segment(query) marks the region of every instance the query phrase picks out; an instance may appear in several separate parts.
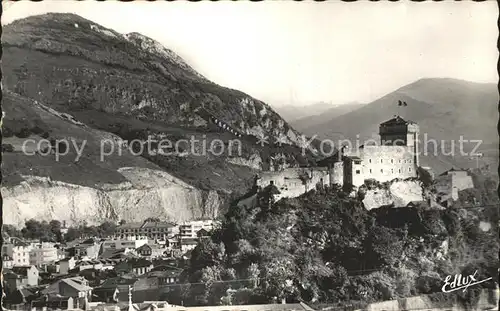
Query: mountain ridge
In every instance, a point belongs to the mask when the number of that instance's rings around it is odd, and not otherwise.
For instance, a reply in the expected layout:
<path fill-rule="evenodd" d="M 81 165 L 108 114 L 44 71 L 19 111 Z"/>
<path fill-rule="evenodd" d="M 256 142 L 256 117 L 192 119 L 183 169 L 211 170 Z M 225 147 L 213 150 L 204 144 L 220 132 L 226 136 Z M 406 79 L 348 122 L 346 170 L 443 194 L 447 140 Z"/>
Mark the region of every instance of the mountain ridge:
<path fill-rule="evenodd" d="M 246 192 L 259 169 L 269 168 L 272 158 L 276 167 L 296 166 L 307 162 L 311 154 L 302 157 L 298 143 L 301 134 L 294 130 L 270 106 L 240 91 L 223 87 L 205 79 L 169 49 L 159 45 L 154 39 L 133 33 L 124 35 L 74 14 L 49 13 L 16 20 L 3 28 L 3 56 L 4 90 L 9 92 L 2 102 L 6 113 L 3 130 L 5 154 L 4 159 L 4 198 L 10 216 L 3 220 L 20 224 L 26 216 L 45 219 L 55 216 L 50 210 L 60 210 L 66 202 L 81 202 L 81 208 L 88 211 L 98 208 L 115 211 L 112 215 L 114 219 L 131 220 L 138 215 L 147 215 L 149 208 L 174 221 L 183 221 L 190 217 L 217 217 L 234 197 Z M 145 140 L 149 137 L 177 142 L 191 138 L 206 141 L 208 147 L 217 140 L 224 144 L 223 148 L 238 137 L 206 116 L 199 113 L 201 107 L 215 113 L 216 119 L 221 120 L 246 136 L 240 138 L 242 151 L 233 155 L 226 152 L 221 155 L 209 152 L 205 155 L 199 152 L 204 145 L 200 144 L 192 154 L 188 146 L 171 155 L 143 152 L 131 157 L 132 149 L 121 141 Z M 114 187 L 121 187 L 131 180 L 120 170 L 130 166 L 137 172 L 147 167 L 152 172 L 145 174 L 157 188 L 148 190 L 154 208 L 143 203 L 135 215 L 115 207 L 122 201 L 105 199 L 115 197 L 109 191 Z M 83 139 L 90 140 L 81 158 L 76 162 L 74 149 L 58 163 L 53 156 L 44 158 L 35 152 L 45 151 L 35 148 L 33 156 L 22 155 L 20 149 L 24 139 L 55 140 L 74 137 L 80 144 Z M 111 155 L 103 161 L 99 160 L 99 142 L 102 138 L 100 133 L 106 137 L 117 137 L 117 144 L 128 151 L 119 156 Z M 167 186 L 155 181 L 154 172 L 167 173 L 192 187 L 193 195 L 174 185 Z M 27 191 L 38 178 L 66 183 L 64 188 L 53 182 L 38 184 L 38 211 L 33 211 L 33 192 Z M 142 203 L 140 191 L 132 188 L 125 196 Z M 85 220 L 87 214 L 78 214 L 76 204 L 73 209 L 78 217 L 69 220 L 74 222 Z M 267 138 L 267 144 L 261 146 L 256 144 L 260 137 Z M 277 141 L 283 142 L 284 146 L 274 146 Z M 56 217 L 66 217 L 65 213 L 57 213 Z M 16 187 L 24 187 L 20 194 Z M 171 208 L 172 201 L 179 203 Z"/>
<path fill-rule="evenodd" d="M 464 145 L 464 151 L 469 154 L 475 146 L 471 141 L 480 140 L 482 145 L 478 152 L 484 152 L 484 158 L 479 160 L 482 165 L 495 164 L 498 157 L 498 134 L 495 128 L 498 120 L 498 94 L 497 85 L 490 83 L 476 83 L 450 78 L 425 78 L 406 85 L 360 108 L 326 122 L 302 130 L 309 136 L 317 135 L 324 139 L 332 139 L 336 141 L 344 139 L 363 141 L 370 138 L 378 140 L 378 128 L 379 124 L 394 115 L 399 115 L 404 118 L 418 123 L 420 127 L 421 139 L 421 144 L 429 145 L 429 154 L 422 156 L 424 166 L 430 166 L 437 172 L 442 172 L 453 167 L 470 168 L 477 165 L 468 155 L 462 155 L 458 152 L 460 137 L 470 141 Z M 407 102 L 407 106 L 401 107 L 397 105 L 399 100 Z M 456 152 L 453 156 L 445 155 L 454 148 Z M 437 151 L 431 141 L 437 141 Z M 429 139 L 424 142 L 424 135 Z"/>

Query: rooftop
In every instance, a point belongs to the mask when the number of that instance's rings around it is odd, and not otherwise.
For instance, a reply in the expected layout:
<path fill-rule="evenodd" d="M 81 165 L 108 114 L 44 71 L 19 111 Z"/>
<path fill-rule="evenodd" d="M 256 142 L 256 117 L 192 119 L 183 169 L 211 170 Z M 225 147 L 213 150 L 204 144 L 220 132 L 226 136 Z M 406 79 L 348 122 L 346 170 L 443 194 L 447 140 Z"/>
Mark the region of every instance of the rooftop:
<path fill-rule="evenodd" d="M 12 267 L 11 270 L 13 273 L 24 276 L 27 276 L 29 270 L 33 267 L 36 269 L 36 267 L 32 266 L 14 266 L 16 267 Z"/>
<path fill-rule="evenodd" d="M 391 119 L 380 124 L 382 126 L 402 125 L 413 124 L 415 124 L 415 122 L 403 119 L 403 118 L 399 116 L 396 116 Z"/>

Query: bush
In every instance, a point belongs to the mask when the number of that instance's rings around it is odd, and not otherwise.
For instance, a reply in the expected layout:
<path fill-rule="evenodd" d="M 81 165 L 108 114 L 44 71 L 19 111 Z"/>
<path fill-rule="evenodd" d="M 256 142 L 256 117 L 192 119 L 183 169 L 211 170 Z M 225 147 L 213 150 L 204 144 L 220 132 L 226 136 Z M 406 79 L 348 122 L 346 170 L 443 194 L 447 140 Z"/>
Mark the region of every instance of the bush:
<path fill-rule="evenodd" d="M 2 144 L 2 152 L 12 152 L 14 151 L 14 147 L 10 144 Z"/>
<path fill-rule="evenodd" d="M 14 136 L 14 132 L 9 128 L 7 127 L 3 127 L 2 130 L 2 136 L 5 137 L 5 138 Z"/>
<path fill-rule="evenodd" d="M 22 128 L 19 132 L 15 134 L 16 137 L 21 138 L 27 138 L 31 135 L 31 131 L 27 128 Z"/>

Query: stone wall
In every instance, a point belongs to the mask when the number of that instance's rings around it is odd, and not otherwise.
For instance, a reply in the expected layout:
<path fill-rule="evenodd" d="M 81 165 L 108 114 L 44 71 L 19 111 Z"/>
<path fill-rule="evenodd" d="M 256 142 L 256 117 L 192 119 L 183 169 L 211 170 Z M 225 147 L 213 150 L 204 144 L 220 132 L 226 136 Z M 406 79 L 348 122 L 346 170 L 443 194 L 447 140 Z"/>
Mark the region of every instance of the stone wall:
<path fill-rule="evenodd" d="M 353 167 L 352 177 L 353 183 L 356 187 L 362 185 L 365 179 L 375 179 L 381 182 L 389 181 L 397 178 L 404 179 L 417 176 L 416 167 L 412 152 L 412 147 L 404 146 L 365 146 L 357 151 L 352 151 L 348 153 L 348 156 L 359 156 L 362 160 L 361 169 Z"/>
<path fill-rule="evenodd" d="M 271 184 L 271 182 L 276 186 L 281 193 L 275 197 L 278 199 L 285 197 L 297 197 L 315 188 L 317 184 L 329 185 L 330 181 L 330 177 L 328 169 L 323 167 L 316 167 L 314 168 L 287 168 L 280 171 L 266 172 L 262 172 L 256 182 L 256 185 L 263 188 Z M 304 183 L 304 177 L 308 180 Z"/>
<path fill-rule="evenodd" d="M 335 164 L 334 162 L 332 173 L 332 184 L 336 184 L 343 185 L 344 179 L 344 166 L 343 162 L 336 162 Z"/>

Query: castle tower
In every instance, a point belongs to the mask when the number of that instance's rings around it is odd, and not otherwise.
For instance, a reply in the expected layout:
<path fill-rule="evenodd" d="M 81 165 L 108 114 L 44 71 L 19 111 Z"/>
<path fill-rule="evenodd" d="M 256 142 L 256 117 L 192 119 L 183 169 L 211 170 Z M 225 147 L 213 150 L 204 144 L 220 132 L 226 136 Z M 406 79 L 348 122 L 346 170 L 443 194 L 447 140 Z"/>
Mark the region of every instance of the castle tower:
<path fill-rule="evenodd" d="M 381 139 L 381 145 L 398 146 L 405 146 L 412 147 L 411 151 L 412 150 L 414 161 L 416 168 L 419 166 L 419 150 L 418 146 L 419 138 L 419 126 L 415 123 L 411 121 L 405 120 L 399 116 L 394 116 L 394 118 L 380 124 L 379 130 L 379 134 Z"/>

